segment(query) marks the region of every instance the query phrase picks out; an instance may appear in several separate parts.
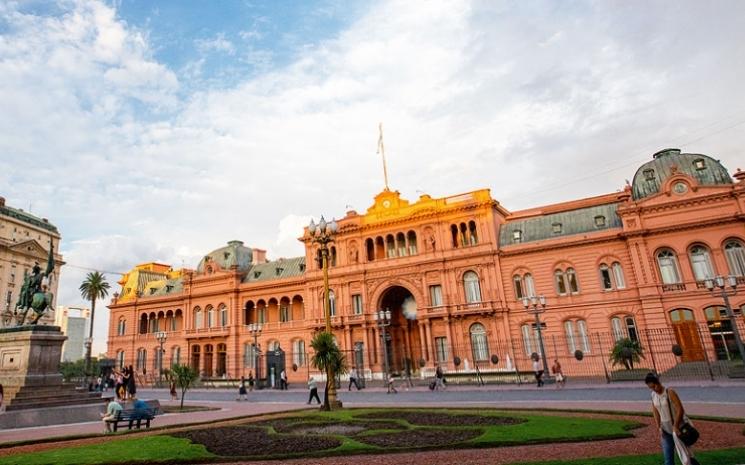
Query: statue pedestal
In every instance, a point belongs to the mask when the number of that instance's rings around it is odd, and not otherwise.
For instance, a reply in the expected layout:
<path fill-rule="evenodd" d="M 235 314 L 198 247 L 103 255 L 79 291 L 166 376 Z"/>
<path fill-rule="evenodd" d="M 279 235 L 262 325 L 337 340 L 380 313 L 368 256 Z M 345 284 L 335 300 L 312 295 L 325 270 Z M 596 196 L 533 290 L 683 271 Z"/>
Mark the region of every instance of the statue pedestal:
<path fill-rule="evenodd" d="M 23 326 L 0 329 L 0 428 L 30 426 L 45 424 L 64 423 L 68 416 L 55 414 L 54 409 L 59 407 L 84 406 L 95 407 L 81 409 L 89 412 L 85 415 L 86 419 L 97 419 L 97 414 L 103 407 L 100 394 L 77 390 L 75 386 L 64 383 L 59 369 L 62 347 L 66 337 L 57 326 L 40 326 Z M 43 411 L 32 411 L 35 409 L 43 409 Z M 34 419 L 30 424 L 28 418 Z"/>

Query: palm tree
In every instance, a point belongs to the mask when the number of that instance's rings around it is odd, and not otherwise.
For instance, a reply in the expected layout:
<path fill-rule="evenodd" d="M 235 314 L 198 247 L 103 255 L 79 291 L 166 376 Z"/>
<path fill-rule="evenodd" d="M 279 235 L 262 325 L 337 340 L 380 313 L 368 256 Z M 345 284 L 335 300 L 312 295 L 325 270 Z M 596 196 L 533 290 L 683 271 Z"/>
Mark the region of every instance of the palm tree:
<path fill-rule="evenodd" d="M 311 342 L 311 346 L 314 350 L 314 354 L 311 361 L 313 366 L 326 373 L 326 386 L 324 394 L 324 399 L 323 410 L 331 410 L 328 397 L 329 387 L 336 381 L 328 373 L 343 374 L 347 373 L 346 359 L 345 355 L 341 352 L 335 342 L 332 334 L 324 331 L 315 335 Z"/>
<path fill-rule="evenodd" d="M 79 289 L 83 298 L 91 302 L 91 317 L 89 333 L 89 338 L 90 344 L 86 347 L 85 366 L 86 373 L 88 373 L 90 368 L 92 339 L 94 323 L 95 309 L 96 300 L 101 299 L 107 296 L 110 285 L 105 279 L 105 275 L 97 271 L 87 273 L 86 278 L 80 286 Z"/>
<path fill-rule="evenodd" d="M 644 356 L 642 347 L 638 341 L 627 338 L 622 338 L 615 343 L 610 355 L 610 361 L 612 362 L 613 366 L 621 364 L 628 370 L 633 369 L 635 363 L 639 363 Z"/>

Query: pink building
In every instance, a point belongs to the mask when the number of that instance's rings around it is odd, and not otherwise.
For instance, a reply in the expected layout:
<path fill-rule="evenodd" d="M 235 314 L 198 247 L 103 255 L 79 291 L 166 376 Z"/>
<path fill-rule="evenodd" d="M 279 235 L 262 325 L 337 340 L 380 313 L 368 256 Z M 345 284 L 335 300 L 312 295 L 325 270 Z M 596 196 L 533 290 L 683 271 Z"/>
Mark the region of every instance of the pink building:
<path fill-rule="evenodd" d="M 616 341 L 627 338 L 639 345 L 643 355 L 637 367 L 706 377 L 729 373 L 728 360 L 739 358 L 730 319 L 723 307 L 723 297 L 706 289 L 706 279 L 731 275 L 737 284 L 745 285 L 745 173 L 738 170 L 733 179 L 719 162 L 708 156 L 669 149 L 660 151 L 637 170 L 632 183 L 620 192 L 511 213 L 483 190 L 437 199 L 424 195 L 411 204 L 396 192 L 383 190 L 364 215 L 350 210 L 338 223 L 340 227 L 331 251 L 330 276 L 332 326 L 338 342 L 364 377 L 381 378 L 384 370 L 415 376 L 430 376 L 437 365 L 467 375 L 504 376 L 531 369 L 530 355 L 542 353 L 550 366 L 558 358 L 570 376 L 623 377 L 608 357 Z M 313 333 L 324 328 L 322 272 L 317 259 L 319 251 L 306 231 L 298 231 L 305 246 L 305 256 L 268 261 L 264 252 L 235 241 L 206 255 L 195 270 L 170 270 L 166 265 L 141 264 L 121 280 L 122 292 L 110 304 L 109 355 L 121 363 L 156 373 L 159 361 L 156 331 L 168 333 L 162 364 L 191 363 L 206 377 L 238 377 L 256 369 L 271 382 L 272 371 L 286 367 L 291 382 L 304 380 L 310 372 L 308 350 Z M 544 295 L 547 305 L 541 319 L 543 351 L 534 316 L 526 311 L 523 298 Z M 743 335 L 745 296 L 737 294 L 730 299 Z M 392 325 L 381 329 L 374 317 L 376 309 L 391 309 Z M 250 332 L 252 323 L 261 323 L 260 335 Z M 276 352 L 286 358 L 268 360 Z"/>

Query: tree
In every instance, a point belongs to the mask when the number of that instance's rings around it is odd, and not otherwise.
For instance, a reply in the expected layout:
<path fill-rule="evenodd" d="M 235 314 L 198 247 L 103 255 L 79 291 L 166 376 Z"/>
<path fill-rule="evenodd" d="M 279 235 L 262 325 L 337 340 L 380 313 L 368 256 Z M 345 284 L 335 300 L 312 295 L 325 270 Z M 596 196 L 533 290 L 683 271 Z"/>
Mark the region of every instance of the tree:
<path fill-rule="evenodd" d="M 181 392 L 180 409 L 183 409 L 183 406 L 185 394 L 192 386 L 194 382 L 198 379 L 198 372 L 193 368 L 185 364 L 177 364 L 172 367 L 170 372 Z"/>
<path fill-rule="evenodd" d="M 628 370 L 634 369 L 634 363 L 639 363 L 644 357 L 642 347 L 638 341 L 627 338 L 622 338 L 615 343 L 610 355 L 610 360 L 614 366 L 621 364 Z"/>
<path fill-rule="evenodd" d="M 326 373 L 326 386 L 324 394 L 324 401 L 323 410 L 330 410 L 331 406 L 328 399 L 328 394 L 331 383 L 335 382 L 334 376 L 329 376 L 330 373 L 341 374 L 345 374 L 347 371 L 346 357 L 340 350 L 336 344 L 332 334 L 324 331 L 316 334 L 311 342 L 311 346 L 314 352 L 311 362 L 314 367 Z"/>
<path fill-rule="evenodd" d="M 85 378 L 87 374 L 84 359 L 73 361 L 62 361 L 59 368 L 64 380 L 69 382 L 78 379 Z M 91 373 L 100 373 L 100 365 L 98 360 L 96 357 L 92 357 L 90 362 L 91 364 Z"/>
<path fill-rule="evenodd" d="M 92 344 L 96 300 L 101 299 L 107 296 L 110 285 L 105 279 L 105 275 L 97 271 L 87 273 L 86 278 L 80 286 L 79 289 L 83 298 L 91 302 L 91 317 L 89 333 L 89 340 L 91 344 L 86 347 L 85 365 L 86 373 L 90 375 L 91 348 Z"/>

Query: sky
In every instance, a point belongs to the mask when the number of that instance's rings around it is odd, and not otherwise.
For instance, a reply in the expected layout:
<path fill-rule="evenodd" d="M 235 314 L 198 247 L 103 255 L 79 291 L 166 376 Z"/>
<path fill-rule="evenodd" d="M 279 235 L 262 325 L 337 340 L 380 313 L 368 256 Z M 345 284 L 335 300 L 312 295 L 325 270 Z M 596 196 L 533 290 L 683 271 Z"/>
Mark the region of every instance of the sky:
<path fill-rule="evenodd" d="M 744 167 L 745 117 L 745 2 L 739 1 L 423 1 L 231 1 L 161 0 L 73 1 L 0 0 L 0 193 L 11 205 L 50 219 L 61 231 L 64 261 L 56 303 L 71 306 L 84 305 L 77 288 L 89 269 L 103 270 L 116 291 L 118 274 L 148 260 L 195 268 L 201 256 L 233 239 L 267 250 L 271 259 L 303 254 L 297 238 L 312 216 L 341 217 L 348 208 L 364 212 L 383 187 L 382 165 L 377 151 L 378 123 L 383 121 L 390 185 L 411 201 L 423 193 L 439 197 L 485 188 L 509 211 L 617 191 L 653 153 L 668 146 L 715 157 L 731 171 Z M 104 351 L 109 310 L 97 309 L 93 352 Z"/>

